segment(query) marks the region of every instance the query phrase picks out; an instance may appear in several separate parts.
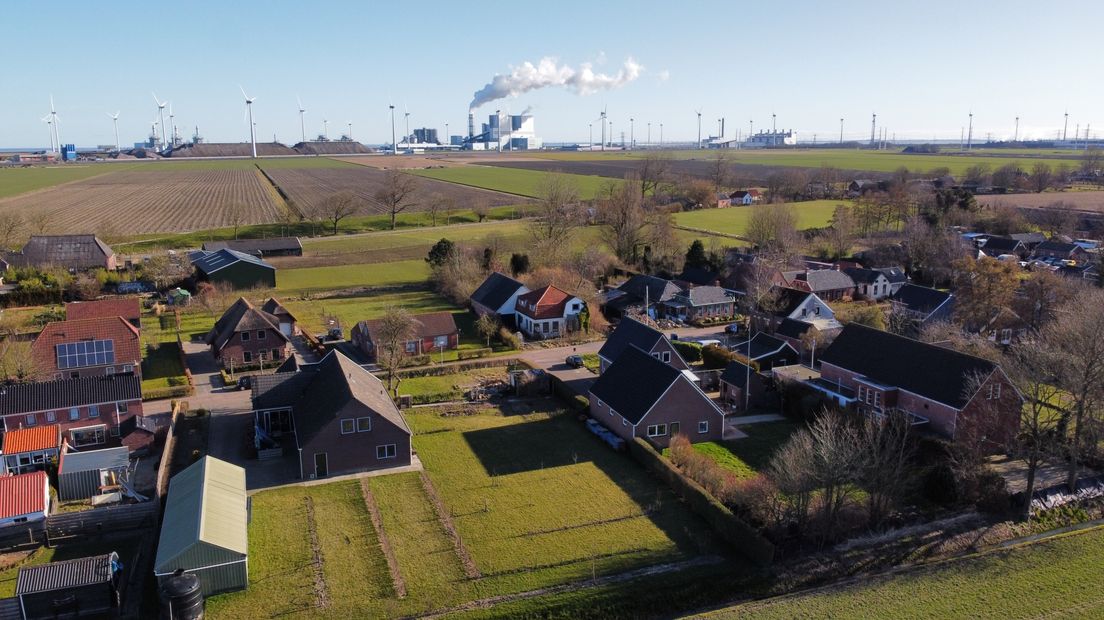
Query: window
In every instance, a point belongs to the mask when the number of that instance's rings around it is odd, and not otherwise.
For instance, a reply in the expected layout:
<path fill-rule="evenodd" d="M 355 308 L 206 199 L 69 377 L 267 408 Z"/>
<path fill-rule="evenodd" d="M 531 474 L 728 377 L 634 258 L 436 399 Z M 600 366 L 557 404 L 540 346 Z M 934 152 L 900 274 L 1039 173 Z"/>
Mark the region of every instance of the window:
<path fill-rule="evenodd" d="M 416 341 L 407 341 L 405 344 L 405 349 L 406 353 L 411 353 L 411 354 L 416 352 L 417 345 Z"/>
<path fill-rule="evenodd" d="M 820 307 L 818 306 L 817 305 L 814 309 L 814 314 L 818 316 L 820 315 Z"/>
<path fill-rule="evenodd" d="M 248 363 L 252 362 L 252 353 L 248 351 L 244 351 L 246 352 L 243 352 L 243 362 Z"/>
<path fill-rule="evenodd" d="M 115 360 L 114 344 L 113 340 L 89 340 L 72 343 L 64 343 L 56 345 L 57 365 L 58 369 L 65 369 L 113 364 Z"/>
<path fill-rule="evenodd" d="M 263 362 L 267 360 L 267 352 L 263 350 L 259 352 L 259 361 Z"/>
<path fill-rule="evenodd" d="M 129 364 L 123 366 L 123 372 L 126 373 L 133 373 L 134 369 L 134 366 Z"/>
<path fill-rule="evenodd" d="M 52 423 L 56 421 L 56 412 L 54 411 L 47 411 L 45 415 L 47 423 Z"/>
<path fill-rule="evenodd" d="M 261 340 L 266 339 L 266 331 L 262 330 L 258 330 L 256 336 L 258 340 Z"/>
<path fill-rule="evenodd" d="M 386 459 L 395 458 L 397 454 L 396 444 L 377 445 L 376 449 L 377 459 Z"/>
<path fill-rule="evenodd" d="M 667 433 L 667 424 L 658 424 L 656 425 L 651 425 L 647 427 L 647 436 L 652 437 L 665 436 Z"/>
<path fill-rule="evenodd" d="M 79 408 L 75 407 L 71 407 L 69 411 L 69 420 L 72 421 L 79 420 L 80 416 Z"/>
<path fill-rule="evenodd" d="M 370 417 L 360 417 L 356 419 L 356 432 L 367 432 L 371 431 L 371 421 Z"/>
<path fill-rule="evenodd" d="M 670 363 L 671 359 L 671 353 L 668 351 L 664 351 L 662 354 L 662 361 L 666 363 Z"/>
<path fill-rule="evenodd" d="M 806 308 L 802 308 L 801 312 L 801 316 L 804 317 L 806 317 L 808 312 Z"/>
<path fill-rule="evenodd" d="M 652 355 L 655 359 L 659 360 L 661 359 L 661 355 L 660 352 L 653 352 Z"/>
<path fill-rule="evenodd" d="M 28 426 L 33 426 L 37 423 L 36 415 L 32 413 L 25 416 L 25 424 Z"/>
<path fill-rule="evenodd" d="M 281 349 L 275 348 L 277 349 L 272 349 L 271 355 L 273 360 L 281 359 L 283 357 Z"/>
<path fill-rule="evenodd" d="M 618 415 L 615 409 L 611 407 L 610 408 L 610 414 L 611 416 L 616 415 Z"/>
<path fill-rule="evenodd" d="M 105 374 L 107 375 L 111 375 L 115 373 L 115 367 L 113 366 L 107 366 L 105 369 Z"/>
<path fill-rule="evenodd" d="M 250 333 L 248 332 L 241 332 L 240 337 L 241 341 L 244 342 L 249 341 L 250 337 Z"/>
<path fill-rule="evenodd" d="M 350 418 L 346 419 L 340 419 L 340 434 L 350 434 L 355 432 L 355 428 L 356 424 L 354 419 Z"/>
<path fill-rule="evenodd" d="M 623 426 L 627 426 L 628 425 L 627 420 L 628 419 L 622 418 L 622 424 Z"/>
<path fill-rule="evenodd" d="M 126 414 L 128 411 L 128 402 L 116 402 L 116 410 L 118 414 Z"/>
<path fill-rule="evenodd" d="M 1001 384 L 998 382 L 992 383 L 988 386 L 988 393 L 987 398 L 991 400 L 999 399 L 1001 395 Z"/>
<path fill-rule="evenodd" d="M 439 349 L 443 349 L 448 347 L 448 343 L 449 339 L 448 336 L 436 336 L 434 340 L 434 346 Z"/>
<path fill-rule="evenodd" d="M 104 443 L 106 439 L 105 426 L 101 426 L 89 427 L 69 430 L 74 446 L 79 447 L 100 444 Z"/>
<path fill-rule="evenodd" d="M 709 429 L 709 425 L 708 421 L 700 421 L 698 424 L 698 433 L 701 434 L 708 433 Z"/>
<path fill-rule="evenodd" d="M 90 405 L 88 409 L 89 409 L 88 418 L 94 418 L 99 417 L 100 413 L 98 405 Z"/>

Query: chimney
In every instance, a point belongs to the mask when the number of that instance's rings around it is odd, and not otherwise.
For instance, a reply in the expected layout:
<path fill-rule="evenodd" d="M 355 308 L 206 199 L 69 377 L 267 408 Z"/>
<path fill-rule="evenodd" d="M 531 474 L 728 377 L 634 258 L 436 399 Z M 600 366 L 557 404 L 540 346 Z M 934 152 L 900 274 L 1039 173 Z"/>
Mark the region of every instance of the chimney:
<path fill-rule="evenodd" d="M 474 136 L 474 114 L 469 110 L 468 121 L 468 137 L 470 141 Z"/>

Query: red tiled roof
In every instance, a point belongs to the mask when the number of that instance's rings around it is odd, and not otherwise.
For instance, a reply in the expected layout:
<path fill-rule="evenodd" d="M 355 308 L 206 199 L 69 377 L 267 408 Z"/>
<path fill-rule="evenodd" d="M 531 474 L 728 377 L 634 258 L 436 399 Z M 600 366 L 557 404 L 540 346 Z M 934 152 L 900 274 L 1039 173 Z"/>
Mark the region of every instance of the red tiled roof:
<path fill-rule="evenodd" d="M 141 348 L 139 330 L 120 316 L 106 317 L 52 322 L 46 325 L 32 345 L 32 354 L 36 369 L 40 376 L 51 377 L 57 370 L 57 359 L 55 345 L 93 339 L 114 341 L 115 365 L 133 364 L 137 367 L 141 359 Z"/>
<path fill-rule="evenodd" d="M 139 319 L 141 312 L 140 300 L 136 297 L 124 297 L 99 300 L 67 303 L 65 309 L 67 320 L 74 320 L 120 316 L 129 320 Z"/>
<path fill-rule="evenodd" d="M 56 424 L 12 430 L 3 435 L 3 454 L 8 455 L 58 448 L 60 444 L 60 426 Z"/>
<path fill-rule="evenodd" d="M 522 295 L 517 298 L 516 310 L 533 319 L 546 319 L 563 317 L 566 304 L 574 296 L 554 286 L 550 285 Z"/>
<path fill-rule="evenodd" d="M 27 514 L 45 511 L 45 489 L 47 474 L 43 470 L 31 473 L 0 477 L 0 518 L 9 518 Z"/>

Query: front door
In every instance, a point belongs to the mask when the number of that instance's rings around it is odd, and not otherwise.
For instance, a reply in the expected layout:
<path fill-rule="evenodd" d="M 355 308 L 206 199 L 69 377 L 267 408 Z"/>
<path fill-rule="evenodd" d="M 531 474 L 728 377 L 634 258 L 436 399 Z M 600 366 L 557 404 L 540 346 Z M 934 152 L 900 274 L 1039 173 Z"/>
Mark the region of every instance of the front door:
<path fill-rule="evenodd" d="M 670 425 L 670 434 L 672 438 L 676 435 L 680 433 L 680 422 L 671 422 Z"/>
<path fill-rule="evenodd" d="M 328 459 L 326 453 L 315 453 L 314 459 L 315 463 L 315 478 L 323 478 L 327 476 L 328 472 Z"/>

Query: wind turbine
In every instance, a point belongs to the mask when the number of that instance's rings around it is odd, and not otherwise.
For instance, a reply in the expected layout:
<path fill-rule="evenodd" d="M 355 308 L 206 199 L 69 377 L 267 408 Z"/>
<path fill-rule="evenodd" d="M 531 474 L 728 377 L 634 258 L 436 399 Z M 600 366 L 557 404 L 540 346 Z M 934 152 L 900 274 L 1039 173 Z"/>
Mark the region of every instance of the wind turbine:
<path fill-rule="evenodd" d="M 604 151 L 605 146 L 606 128 L 607 108 L 604 106 L 602 110 L 598 119 L 594 119 L 601 122 L 601 145 L 600 149 Z"/>
<path fill-rule="evenodd" d="M 404 138 L 409 144 L 410 137 L 409 120 L 410 114 L 405 103 L 404 105 L 405 129 L 405 133 L 406 137 Z M 500 129 L 500 134 L 501 132 L 501 126 Z"/>
<path fill-rule="evenodd" d="M 245 101 L 249 125 L 252 151 L 252 158 L 257 158 L 255 135 L 255 127 L 252 115 L 252 105 L 256 99 L 248 96 L 241 85 L 239 85 L 239 89 L 244 97 Z"/>
<path fill-rule="evenodd" d="M 48 114 L 43 117 L 40 120 L 48 125 L 48 134 L 50 145 L 50 152 L 56 152 L 54 145 L 54 135 L 52 126 L 53 122 L 50 115 Z"/>
<path fill-rule="evenodd" d="M 349 122 L 347 122 L 348 129 L 347 138 L 351 141 L 353 140 L 352 133 L 352 124 L 350 120 Z"/>
<path fill-rule="evenodd" d="M 389 103 L 389 108 L 391 117 L 392 133 L 392 147 L 393 145 L 392 154 L 397 155 L 397 146 L 395 130 L 395 122 L 394 113 L 395 107 L 393 103 Z"/>
<path fill-rule="evenodd" d="M 306 142 L 305 130 L 305 126 L 304 115 L 306 110 L 302 106 L 301 100 L 297 95 L 298 110 L 300 118 L 301 130 L 301 138 L 302 142 Z"/>
<path fill-rule="evenodd" d="M 175 123 L 173 110 L 171 102 L 169 104 L 170 132 L 169 140 L 171 147 L 175 147 L 177 139 L 177 129 Z"/>
<path fill-rule="evenodd" d="M 114 128 L 116 147 L 116 151 L 117 153 L 121 152 L 120 142 L 119 138 L 118 127 L 118 121 L 119 113 L 118 111 L 113 115 L 109 113 L 106 115 L 113 120 L 114 124 Z"/>
<path fill-rule="evenodd" d="M 328 141 L 328 119 L 323 118 L 323 123 L 324 129 L 323 133 L 324 141 Z"/>
<path fill-rule="evenodd" d="M 696 112 L 697 116 L 698 131 L 697 134 L 697 148 L 700 149 L 702 148 L 701 137 L 701 121 L 702 113 L 700 109 Z"/>
<path fill-rule="evenodd" d="M 50 115 L 52 122 L 53 135 L 56 147 L 55 152 L 61 152 L 61 145 L 58 130 L 58 119 L 53 100 L 52 95 L 50 97 L 51 110 Z"/>
<path fill-rule="evenodd" d="M 160 101 L 156 95 L 156 94 L 151 92 L 159 110 L 161 128 L 162 138 L 164 140 L 167 136 L 166 129 L 164 121 L 164 110 L 166 106 L 167 102 Z"/>
<path fill-rule="evenodd" d="M 971 150 L 972 144 L 972 125 L 973 115 L 971 110 L 969 113 L 969 122 L 967 134 L 967 140 L 966 149 L 967 151 Z"/>

